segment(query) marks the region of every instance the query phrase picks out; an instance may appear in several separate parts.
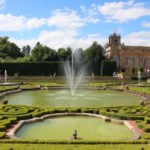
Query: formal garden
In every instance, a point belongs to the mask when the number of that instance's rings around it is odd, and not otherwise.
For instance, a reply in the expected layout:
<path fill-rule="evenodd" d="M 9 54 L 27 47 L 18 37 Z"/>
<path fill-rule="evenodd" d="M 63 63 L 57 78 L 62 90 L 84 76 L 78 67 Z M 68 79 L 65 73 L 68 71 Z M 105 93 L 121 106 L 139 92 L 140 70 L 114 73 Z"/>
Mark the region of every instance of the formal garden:
<path fill-rule="evenodd" d="M 149 97 L 150 92 L 149 87 L 150 85 L 144 79 L 139 86 L 137 80 L 124 80 L 124 84 L 122 84 L 122 80 L 115 79 L 107 76 L 103 77 L 95 77 L 81 86 L 74 98 L 70 95 L 66 84 L 64 81 L 64 77 L 56 76 L 55 79 L 48 76 L 21 76 L 8 78 L 8 82 L 13 85 L 2 85 L 0 88 L 1 93 L 0 118 L 0 144 L 3 149 L 17 149 L 21 147 L 21 149 L 51 149 L 57 149 L 61 147 L 63 149 L 107 149 L 131 149 L 149 149 L 150 130 Z M 78 131 L 78 138 L 75 140 L 73 136 L 74 129 Z M 2 103 L 7 100 L 8 104 Z M 13 84 L 17 82 L 18 85 Z"/>
<path fill-rule="evenodd" d="M 88 48 L 84 50 L 80 49 L 74 51 L 70 48 L 62 48 L 55 50 L 43 45 L 38 42 L 32 50 L 28 45 L 24 47 L 20 50 L 17 46 L 10 42 L 7 37 L 1 37 L 0 40 L 1 47 L 0 62 L 0 133 L 0 148 L 4 150 L 25 149 L 82 149 L 100 149 L 104 150 L 108 149 L 125 150 L 150 149 L 149 141 L 150 139 L 150 91 L 149 74 L 144 69 L 139 67 L 133 68 L 116 68 L 116 62 L 106 60 L 103 47 L 95 42 Z M 16 53 L 14 53 L 14 49 L 17 49 Z M 9 47 L 8 51 L 5 50 Z"/>

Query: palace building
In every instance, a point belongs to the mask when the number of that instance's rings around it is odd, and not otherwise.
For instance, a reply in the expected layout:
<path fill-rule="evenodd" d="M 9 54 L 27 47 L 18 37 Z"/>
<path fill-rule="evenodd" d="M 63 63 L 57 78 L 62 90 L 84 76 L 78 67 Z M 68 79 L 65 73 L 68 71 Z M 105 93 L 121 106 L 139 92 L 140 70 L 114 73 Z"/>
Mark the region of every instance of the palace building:
<path fill-rule="evenodd" d="M 106 43 L 105 48 L 106 52 L 105 55 L 107 59 L 116 61 L 117 65 L 117 68 L 128 68 L 133 67 L 131 68 L 136 68 L 141 67 L 139 68 L 144 68 L 144 70 L 150 69 L 150 47 L 138 46 L 127 46 L 121 43 L 121 36 L 115 33 L 109 36 L 109 40 L 107 44 Z"/>

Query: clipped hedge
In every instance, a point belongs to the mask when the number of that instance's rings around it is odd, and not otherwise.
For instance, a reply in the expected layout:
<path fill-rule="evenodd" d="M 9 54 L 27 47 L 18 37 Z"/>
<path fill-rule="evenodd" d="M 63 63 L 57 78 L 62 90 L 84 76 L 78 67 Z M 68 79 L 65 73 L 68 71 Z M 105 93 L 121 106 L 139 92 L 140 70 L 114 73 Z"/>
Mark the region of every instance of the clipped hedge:
<path fill-rule="evenodd" d="M 5 131 L 6 130 L 6 126 L 4 126 L 0 125 L 0 131 Z"/>
<path fill-rule="evenodd" d="M 81 109 L 79 108 L 71 108 L 67 110 L 69 111 L 67 112 L 72 113 L 81 113 Z"/>
<path fill-rule="evenodd" d="M 26 114 L 22 115 L 18 115 L 17 117 L 17 121 L 18 120 L 31 119 L 32 118 L 32 114 Z"/>
<path fill-rule="evenodd" d="M 64 69 L 63 64 L 66 62 L 62 61 L 55 61 L 51 62 L 38 62 L 22 63 L 0 63 L 0 69 L 6 70 L 4 69 L 6 69 L 9 75 L 15 75 L 13 74 L 18 73 L 18 75 L 24 76 L 37 75 L 54 75 L 52 74 L 56 73 L 56 75 L 64 75 Z M 90 62 L 92 63 L 88 63 L 87 69 L 87 73 L 91 75 L 92 71 L 95 75 L 100 75 L 100 71 L 101 63 L 99 62 Z M 79 65 L 81 66 L 75 66 L 77 67 L 81 67 L 82 64 Z"/>
<path fill-rule="evenodd" d="M 4 132 L 0 132 L 0 139 L 4 138 L 6 133 Z"/>
<path fill-rule="evenodd" d="M 149 127 L 148 125 L 144 127 L 143 130 L 146 132 L 150 133 L 150 125 Z"/>
<path fill-rule="evenodd" d="M 1 139 L 0 142 L 1 143 L 5 143 L 12 144 L 10 143 L 26 144 L 93 144 L 91 145 L 96 144 L 117 144 L 115 145 L 122 144 L 147 144 L 150 142 L 147 140 L 113 140 L 115 141 L 111 140 L 97 140 L 93 141 L 83 140 L 32 140 L 16 139 L 4 139 L 6 140 Z"/>
<path fill-rule="evenodd" d="M 114 72 L 118 71 L 117 70 L 116 62 L 115 61 L 111 61 L 105 60 L 103 62 L 102 60 L 101 71 L 101 76 L 112 76 Z"/>
<path fill-rule="evenodd" d="M 100 114 L 110 117 L 116 118 L 122 120 L 144 120 L 145 119 L 144 116 L 132 116 L 119 113 L 112 112 L 108 111 L 108 108 L 105 112 L 105 110 L 101 110 L 100 113 Z"/>
<path fill-rule="evenodd" d="M 83 107 L 82 112 L 83 113 L 93 113 L 93 109 L 84 109 Z"/>

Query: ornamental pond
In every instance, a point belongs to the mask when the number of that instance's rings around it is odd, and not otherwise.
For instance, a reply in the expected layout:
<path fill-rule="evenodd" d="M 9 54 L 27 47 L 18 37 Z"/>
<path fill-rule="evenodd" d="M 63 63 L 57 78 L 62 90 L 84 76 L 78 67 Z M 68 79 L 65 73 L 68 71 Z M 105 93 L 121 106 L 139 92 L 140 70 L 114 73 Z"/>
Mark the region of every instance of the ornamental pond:
<path fill-rule="evenodd" d="M 77 130 L 78 134 L 78 138 L 82 140 L 125 140 L 133 138 L 133 135 L 131 131 L 124 125 L 112 123 L 105 122 L 104 120 L 97 118 L 93 117 L 77 116 L 68 116 L 64 117 L 58 117 L 47 119 L 42 121 L 29 124 L 25 124 L 20 128 L 16 134 L 17 138 L 29 139 L 33 139 L 52 140 L 68 140 L 72 139 L 74 130 Z"/>
<path fill-rule="evenodd" d="M 93 117 L 77 116 L 68 116 L 64 117 L 58 117 L 46 119 L 42 121 L 38 121 L 33 123 L 25 124 L 17 131 L 16 136 L 17 137 L 25 139 L 30 139 L 53 140 L 66 140 L 72 138 L 72 135 L 75 129 L 78 131 L 78 137 L 85 140 L 117 140 L 130 139 L 134 137 L 134 135 L 125 125 L 117 124 L 110 122 L 108 123 L 101 119 Z M 17 105 L 42 106 L 49 106 L 55 108 L 60 108 L 64 107 L 67 108 L 71 107 L 90 108 L 109 107 L 120 106 L 124 106 L 139 105 L 144 98 L 140 96 L 134 94 L 123 92 L 116 91 L 94 90 L 82 90 L 78 91 L 73 97 L 69 90 L 35 90 L 33 91 L 25 91 L 5 96 L 1 100 L 7 99 L 9 104 Z"/>
<path fill-rule="evenodd" d="M 24 91 L 19 93 L 8 95 L 0 99 L 2 101 L 7 99 L 8 100 L 8 104 L 19 105 L 41 106 L 49 106 L 57 108 L 60 107 L 85 107 L 89 108 L 104 107 L 125 106 L 139 105 L 140 103 L 144 98 L 140 96 L 134 94 L 123 92 L 116 91 L 90 90 L 83 90 L 77 91 L 77 92 L 73 97 L 71 94 L 69 90 L 38 90 L 34 91 Z"/>

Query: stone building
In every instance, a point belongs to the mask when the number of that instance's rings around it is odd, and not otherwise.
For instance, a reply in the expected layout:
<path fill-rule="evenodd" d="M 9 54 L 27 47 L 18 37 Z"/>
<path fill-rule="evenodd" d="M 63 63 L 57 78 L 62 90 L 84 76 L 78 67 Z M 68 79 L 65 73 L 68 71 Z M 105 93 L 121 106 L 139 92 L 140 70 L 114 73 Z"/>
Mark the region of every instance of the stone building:
<path fill-rule="evenodd" d="M 109 36 L 109 40 L 107 44 L 106 43 L 105 48 L 106 52 L 105 55 L 107 59 L 116 61 L 118 69 L 119 68 L 127 68 L 125 69 L 132 67 L 132 68 L 136 68 L 141 67 L 139 68 L 144 68 L 144 70 L 150 69 L 150 47 L 138 46 L 127 46 L 121 43 L 121 36 L 115 33 Z"/>

